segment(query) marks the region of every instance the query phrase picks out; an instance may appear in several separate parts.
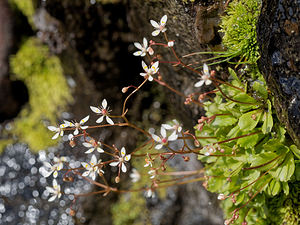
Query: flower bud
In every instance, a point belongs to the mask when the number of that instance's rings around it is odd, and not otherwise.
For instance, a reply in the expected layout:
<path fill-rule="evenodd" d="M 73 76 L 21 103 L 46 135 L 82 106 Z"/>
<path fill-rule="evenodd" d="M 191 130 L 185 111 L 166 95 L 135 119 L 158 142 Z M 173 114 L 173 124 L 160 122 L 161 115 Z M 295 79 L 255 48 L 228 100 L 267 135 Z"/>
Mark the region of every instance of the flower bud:
<path fill-rule="evenodd" d="M 115 179 L 115 182 L 118 183 L 120 182 L 120 177 L 118 175 Z"/>
<path fill-rule="evenodd" d="M 210 74 L 213 78 L 216 74 L 216 71 L 215 70 L 212 70 L 211 69 Z"/>
<path fill-rule="evenodd" d="M 198 147 L 200 146 L 200 142 L 197 140 L 195 140 L 194 143 L 195 146 Z"/>
<path fill-rule="evenodd" d="M 63 181 L 66 182 L 73 182 L 74 180 L 74 178 L 69 176 L 65 176 L 67 177 L 63 177 Z"/>
<path fill-rule="evenodd" d="M 75 216 L 76 215 L 76 211 L 72 209 L 70 209 L 70 213 L 69 211 L 70 216 Z"/>
<path fill-rule="evenodd" d="M 183 161 L 188 162 L 190 159 L 190 157 L 186 156 L 182 158 L 185 160 Z"/>
<path fill-rule="evenodd" d="M 76 143 L 74 139 L 73 139 L 69 141 L 69 144 L 72 148 L 76 146 Z"/>
<path fill-rule="evenodd" d="M 128 91 L 128 87 L 123 87 L 122 89 L 122 93 L 126 93 Z"/>
<path fill-rule="evenodd" d="M 173 47 L 174 45 L 174 41 L 169 41 L 168 43 L 168 47 Z"/>

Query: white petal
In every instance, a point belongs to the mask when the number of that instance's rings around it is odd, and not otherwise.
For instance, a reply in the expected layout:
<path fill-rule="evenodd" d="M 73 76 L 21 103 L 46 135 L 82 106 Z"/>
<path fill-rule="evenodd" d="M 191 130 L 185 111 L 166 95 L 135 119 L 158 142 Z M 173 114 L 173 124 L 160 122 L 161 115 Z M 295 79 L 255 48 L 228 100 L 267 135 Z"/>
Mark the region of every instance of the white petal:
<path fill-rule="evenodd" d="M 101 123 L 103 120 L 104 116 L 102 116 L 96 120 L 96 123 Z"/>
<path fill-rule="evenodd" d="M 158 142 L 162 142 L 161 138 L 158 136 L 154 134 L 151 134 L 152 137 L 154 141 Z"/>
<path fill-rule="evenodd" d="M 159 35 L 160 31 L 161 30 L 156 30 L 152 32 L 152 36 L 156 36 Z"/>
<path fill-rule="evenodd" d="M 160 23 L 161 25 L 165 25 L 167 21 L 167 15 L 165 15 L 161 18 Z"/>
<path fill-rule="evenodd" d="M 144 57 L 146 54 L 145 50 L 143 53 L 142 51 L 141 57 Z"/>
<path fill-rule="evenodd" d="M 129 154 L 127 155 L 126 155 L 124 159 L 126 160 L 124 161 L 129 161 L 131 159 L 131 155 Z"/>
<path fill-rule="evenodd" d="M 166 130 L 162 127 L 161 126 L 161 131 L 160 131 L 163 138 L 164 138 L 168 135 L 166 135 Z"/>
<path fill-rule="evenodd" d="M 198 87 L 199 87 L 203 85 L 204 84 L 204 80 L 201 80 L 199 81 L 193 86 Z"/>
<path fill-rule="evenodd" d="M 155 146 L 155 149 L 160 149 L 164 146 L 161 144 L 159 144 Z"/>
<path fill-rule="evenodd" d="M 137 51 L 132 54 L 135 56 L 140 56 L 144 53 L 141 51 Z"/>
<path fill-rule="evenodd" d="M 83 124 L 89 120 L 89 115 L 87 116 L 80 121 L 81 126 Z"/>
<path fill-rule="evenodd" d="M 154 72 L 158 67 L 159 65 L 159 61 L 156 61 L 151 67 L 151 68 Z"/>
<path fill-rule="evenodd" d="M 46 190 L 50 193 L 55 193 L 55 191 L 52 187 L 48 187 L 47 185 Z"/>
<path fill-rule="evenodd" d="M 122 147 L 121 151 L 121 155 L 123 158 L 126 154 L 126 149 L 123 147 Z"/>
<path fill-rule="evenodd" d="M 58 130 L 58 128 L 53 126 L 48 126 L 48 128 L 50 131 L 57 132 Z"/>
<path fill-rule="evenodd" d="M 52 165 L 48 162 L 43 162 L 44 166 L 50 169 L 52 168 Z"/>
<path fill-rule="evenodd" d="M 206 86 L 207 85 L 209 85 L 213 82 L 212 81 L 208 79 L 208 80 L 205 81 Z"/>
<path fill-rule="evenodd" d="M 97 164 L 97 159 L 95 155 L 92 155 L 91 159 L 91 163 L 93 166 Z"/>
<path fill-rule="evenodd" d="M 86 171 L 81 175 L 86 177 L 89 176 L 90 172 L 91 171 Z"/>
<path fill-rule="evenodd" d="M 148 44 L 147 39 L 144 37 L 143 40 L 143 45 L 145 46 L 143 46 L 146 50 L 148 46 Z"/>
<path fill-rule="evenodd" d="M 46 170 L 43 166 L 42 169 L 41 167 L 39 171 L 40 173 L 43 177 L 49 177 L 52 173 L 54 171 L 50 171 Z"/>
<path fill-rule="evenodd" d="M 59 134 L 59 132 L 55 134 L 52 138 L 53 140 L 58 138 Z"/>
<path fill-rule="evenodd" d="M 108 165 L 113 166 L 118 166 L 119 165 L 119 161 L 115 162 L 112 162 Z"/>
<path fill-rule="evenodd" d="M 165 28 L 160 31 L 163 32 L 164 32 L 168 29 L 166 28 Z"/>
<path fill-rule="evenodd" d="M 156 28 L 159 28 L 159 24 L 155 21 L 154 20 L 150 20 L 151 25 Z"/>
<path fill-rule="evenodd" d="M 145 71 L 148 72 L 148 67 L 144 61 L 142 61 L 142 66 Z"/>
<path fill-rule="evenodd" d="M 69 134 L 68 136 L 68 140 L 71 140 L 69 141 L 73 140 L 74 137 L 73 134 Z"/>
<path fill-rule="evenodd" d="M 73 133 L 74 135 L 78 135 L 79 133 L 79 129 L 78 131 L 77 127 Z"/>
<path fill-rule="evenodd" d="M 57 178 L 58 174 L 58 172 L 56 171 L 53 172 L 53 177 L 56 178 Z"/>
<path fill-rule="evenodd" d="M 67 124 L 60 124 L 60 126 L 58 127 L 62 128 L 66 128 L 67 126 Z"/>
<path fill-rule="evenodd" d="M 92 147 L 93 145 L 89 143 L 85 142 L 83 142 L 82 145 L 88 148 Z"/>
<path fill-rule="evenodd" d="M 81 129 L 85 130 L 86 129 L 90 126 L 81 126 Z"/>
<path fill-rule="evenodd" d="M 87 154 L 92 153 L 95 149 L 96 148 L 91 148 L 85 152 Z"/>
<path fill-rule="evenodd" d="M 177 136 L 176 131 L 174 131 L 168 138 L 169 141 L 174 141 L 178 138 L 178 134 Z"/>
<path fill-rule="evenodd" d="M 114 125 L 114 123 L 107 115 L 106 118 L 107 123 L 110 123 L 108 124 Z"/>
<path fill-rule="evenodd" d="M 127 169 L 124 163 L 123 162 L 121 168 L 122 172 L 126 173 Z"/>
<path fill-rule="evenodd" d="M 205 62 L 203 66 L 203 71 L 204 75 L 209 75 L 207 76 L 211 75 L 209 73 L 209 69 L 207 64 Z"/>
<path fill-rule="evenodd" d="M 89 164 L 85 162 L 82 162 L 81 164 L 85 169 L 89 170 L 91 168 Z"/>
<path fill-rule="evenodd" d="M 64 132 L 62 129 L 59 133 L 60 136 L 63 136 Z"/>
<path fill-rule="evenodd" d="M 101 113 L 101 110 L 99 108 L 92 106 L 90 106 L 90 108 L 93 112 L 97 113 Z"/>
<path fill-rule="evenodd" d="M 140 43 L 136 42 L 134 42 L 134 46 L 139 49 L 142 50 L 143 48 Z"/>
<path fill-rule="evenodd" d="M 181 132 L 182 131 L 182 127 L 180 125 L 178 128 L 178 132 Z"/>
<path fill-rule="evenodd" d="M 106 99 L 103 99 L 102 104 L 102 106 L 105 110 L 107 106 L 107 102 Z"/>
<path fill-rule="evenodd" d="M 153 81 L 153 78 L 150 74 L 148 78 L 148 79 L 150 82 Z"/>
<path fill-rule="evenodd" d="M 96 178 L 96 173 L 94 172 L 90 174 L 92 175 L 91 176 L 92 180 L 95 180 Z"/>
<path fill-rule="evenodd" d="M 145 77 L 147 74 L 148 73 L 140 73 L 141 76 Z"/>
<path fill-rule="evenodd" d="M 100 153 L 103 153 L 105 151 L 99 147 L 97 147 L 97 151 Z"/>
<path fill-rule="evenodd" d="M 58 185 L 56 178 L 55 180 L 54 178 L 52 183 L 54 188 L 55 188 L 55 190 Z"/>
<path fill-rule="evenodd" d="M 72 123 L 68 121 L 64 120 L 64 123 L 69 127 L 73 127 L 76 126 Z"/>
<path fill-rule="evenodd" d="M 51 202 L 55 200 L 57 196 L 58 195 L 54 195 L 47 200 L 50 202 Z"/>
<path fill-rule="evenodd" d="M 162 128 L 163 127 L 168 130 L 174 129 L 173 128 L 171 125 L 167 124 L 162 124 Z"/>

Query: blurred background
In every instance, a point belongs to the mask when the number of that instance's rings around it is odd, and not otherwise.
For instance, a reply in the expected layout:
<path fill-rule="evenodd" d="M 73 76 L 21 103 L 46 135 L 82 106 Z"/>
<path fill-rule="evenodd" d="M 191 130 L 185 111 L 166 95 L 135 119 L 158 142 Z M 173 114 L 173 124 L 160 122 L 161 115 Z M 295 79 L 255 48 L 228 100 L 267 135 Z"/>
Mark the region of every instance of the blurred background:
<path fill-rule="evenodd" d="M 100 105 L 102 99 L 106 98 L 114 114 L 121 112 L 121 104 L 126 96 L 121 91 L 123 87 L 130 85 L 138 86 L 143 80 L 139 74 L 142 70 L 141 59 L 131 54 L 136 50 L 132 43 L 136 41 L 141 42 L 144 36 L 149 39 L 153 28 L 149 22 L 150 18 L 157 21 L 166 13 L 169 17 L 168 24 L 170 32 L 170 38 L 175 40 L 177 50 L 182 55 L 197 50 L 216 48 L 221 40 L 217 33 L 211 32 L 204 36 L 197 6 L 204 6 L 221 1 L 201 1 L 196 4 L 188 1 L 116 0 L 0 0 L 0 163 L 0 224 L 113 224 L 117 225 L 136 224 L 222 224 L 222 214 L 216 203 L 216 199 L 204 189 L 200 182 L 182 187 L 173 187 L 158 193 L 156 198 L 147 200 L 142 193 L 127 194 L 120 196 L 112 194 L 105 197 L 95 196 L 79 199 L 73 207 L 76 212 L 74 218 L 69 215 L 73 197 L 66 195 L 50 204 L 44 187 L 52 185 L 51 179 L 40 176 L 39 169 L 43 161 L 50 161 L 56 156 L 67 156 L 71 165 L 80 166 L 80 161 L 86 161 L 86 156 L 81 146 L 69 147 L 66 134 L 61 140 L 51 140 L 52 134 L 46 126 L 59 124 L 64 120 L 81 119 L 91 113 L 89 106 Z M 192 125 L 201 113 L 198 109 L 183 106 L 184 99 L 172 95 L 157 85 L 146 84 L 143 90 L 129 101 L 129 120 L 146 129 L 155 128 L 167 120 L 179 118 L 187 129 L 192 129 Z M 131 129 L 106 129 L 91 132 L 95 137 L 120 147 L 125 145 L 129 152 L 145 139 Z M 166 74 L 165 80 L 182 91 L 188 93 L 192 91 L 196 75 L 172 67 L 159 70 Z M 63 184 L 64 193 L 80 193 L 92 191 L 96 188 L 79 178 L 75 182 Z M 172 165 L 174 169 L 198 169 L 202 167 L 196 159 L 192 158 L 188 167 L 179 160 Z M 211 22 L 206 24 L 213 30 L 218 21 L 216 14 L 207 15 Z M 144 160 L 135 162 L 134 167 L 143 169 Z M 113 181 L 109 170 L 105 175 L 109 181 Z M 89 122 L 93 123 L 96 118 L 93 114 Z M 124 187 L 130 187 L 128 183 L 124 182 Z M 145 180 L 139 185 L 147 185 Z M 57 179 L 62 182 L 62 176 Z"/>

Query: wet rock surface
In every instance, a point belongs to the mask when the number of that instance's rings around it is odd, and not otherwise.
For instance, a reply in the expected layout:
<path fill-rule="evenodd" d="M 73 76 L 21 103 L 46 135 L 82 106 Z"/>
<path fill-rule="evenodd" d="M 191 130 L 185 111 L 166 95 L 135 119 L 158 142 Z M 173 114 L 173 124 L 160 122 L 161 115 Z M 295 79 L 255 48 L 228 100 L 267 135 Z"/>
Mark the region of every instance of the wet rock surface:
<path fill-rule="evenodd" d="M 259 64 L 262 72 L 272 93 L 274 94 L 276 112 L 280 120 L 286 127 L 294 142 L 300 147 L 300 33 L 300 1 L 296 0 L 263 0 L 262 12 L 258 24 L 258 41 L 260 46 L 261 56 Z"/>

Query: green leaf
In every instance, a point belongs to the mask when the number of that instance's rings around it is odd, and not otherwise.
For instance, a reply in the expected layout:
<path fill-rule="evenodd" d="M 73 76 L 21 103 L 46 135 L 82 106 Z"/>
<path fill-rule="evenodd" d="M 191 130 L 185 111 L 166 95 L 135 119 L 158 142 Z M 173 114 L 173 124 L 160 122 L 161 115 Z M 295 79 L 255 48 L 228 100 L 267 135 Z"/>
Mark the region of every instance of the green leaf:
<path fill-rule="evenodd" d="M 294 154 L 299 160 L 300 158 L 300 151 L 297 147 L 296 145 L 291 145 L 290 148 Z"/>
<path fill-rule="evenodd" d="M 274 179 L 272 179 L 268 186 L 268 187 L 267 191 L 269 195 L 273 196 L 277 195 L 280 191 L 281 187 L 280 182 Z"/>
<path fill-rule="evenodd" d="M 263 149 L 266 151 L 272 152 L 276 152 L 279 156 L 279 154 L 284 154 L 288 152 L 289 150 L 289 148 L 281 143 L 277 139 L 275 140 L 271 140 L 266 143 L 263 145 Z"/>
<path fill-rule="evenodd" d="M 259 121 L 262 114 L 262 111 L 260 110 L 254 110 L 252 111 L 251 111 L 242 115 L 239 120 L 238 124 L 241 130 L 246 131 L 253 130 L 257 125 Z"/>
<path fill-rule="evenodd" d="M 252 167 L 262 166 L 256 169 L 260 171 L 264 170 L 267 170 L 273 166 L 276 161 L 276 160 L 270 163 L 267 162 L 269 162 L 276 158 L 278 155 L 276 153 L 272 152 L 263 152 L 265 153 L 261 153 L 257 155 L 256 155 L 254 160 L 251 164 L 251 168 Z M 266 164 L 267 163 L 269 164 Z M 265 164 L 267 165 L 264 165 Z"/>
<path fill-rule="evenodd" d="M 262 131 L 264 134 L 271 132 L 273 125 L 272 110 L 272 106 L 270 101 L 269 100 L 267 101 L 268 107 L 268 112 L 265 112 L 263 118 L 264 124 L 263 122 Z"/>
<path fill-rule="evenodd" d="M 260 96 L 264 99 L 267 99 L 268 97 L 268 92 L 264 85 L 257 81 L 256 80 L 253 84 L 253 90 Z"/>
<path fill-rule="evenodd" d="M 236 198 L 236 202 L 235 205 L 238 205 L 243 202 L 243 201 L 245 197 L 245 193 L 243 192 L 244 193 L 239 193 Z"/>
<path fill-rule="evenodd" d="M 291 176 L 294 174 L 295 168 L 294 158 L 292 153 L 290 152 L 288 152 L 283 162 L 276 168 L 271 170 L 269 173 L 272 176 L 276 179 L 282 181 L 286 182 L 290 180 Z"/>
<path fill-rule="evenodd" d="M 233 138 L 239 135 L 240 129 L 238 125 L 237 125 L 234 127 L 228 132 L 227 137 L 229 138 Z"/>
<path fill-rule="evenodd" d="M 253 134 L 255 135 L 248 136 L 241 138 L 238 139 L 237 144 L 241 146 L 241 147 L 248 148 L 254 147 L 258 141 L 259 137 L 259 135 L 257 134 Z"/>
<path fill-rule="evenodd" d="M 222 116 L 217 116 L 212 123 L 212 126 L 229 126 L 235 124 L 237 121 L 238 120 L 234 117 L 229 115 L 226 115 Z"/>
<path fill-rule="evenodd" d="M 244 164 L 244 162 L 242 161 L 237 161 L 237 160 L 232 158 L 228 158 L 227 160 L 226 158 L 226 170 L 224 171 L 224 175 L 225 177 L 229 177 L 234 176 L 240 172 Z"/>
<path fill-rule="evenodd" d="M 239 85 L 243 85 L 242 84 L 236 73 L 232 68 L 228 67 L 229 74 L 231 75 L 233 79 L 237 81 Z"/>
<path fill-rule="evenodd" d="M 287 182 L 282 182 L 282 186 L 284 194 L 287 195 L 289 194 L 289 186 Z"/>

